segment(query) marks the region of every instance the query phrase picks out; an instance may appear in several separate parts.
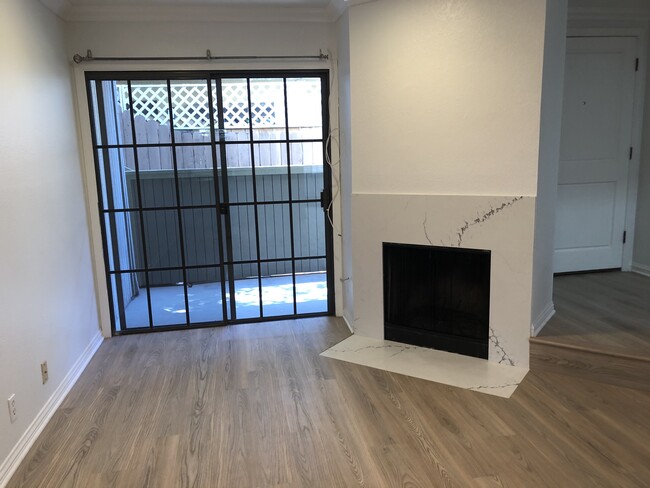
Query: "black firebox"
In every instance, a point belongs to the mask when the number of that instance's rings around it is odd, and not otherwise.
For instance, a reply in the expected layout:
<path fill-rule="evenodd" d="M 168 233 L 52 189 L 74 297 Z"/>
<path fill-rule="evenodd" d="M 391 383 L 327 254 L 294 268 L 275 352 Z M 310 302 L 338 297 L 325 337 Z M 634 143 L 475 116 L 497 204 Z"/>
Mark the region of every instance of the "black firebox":
<path fill-rule="evenodd" d="M 488 355 L 491 255 L 490 250 L 483 250 L 390 243 L 383 243 L 384 309 L 384 325 L 385 339 L 487 359 Z"/>

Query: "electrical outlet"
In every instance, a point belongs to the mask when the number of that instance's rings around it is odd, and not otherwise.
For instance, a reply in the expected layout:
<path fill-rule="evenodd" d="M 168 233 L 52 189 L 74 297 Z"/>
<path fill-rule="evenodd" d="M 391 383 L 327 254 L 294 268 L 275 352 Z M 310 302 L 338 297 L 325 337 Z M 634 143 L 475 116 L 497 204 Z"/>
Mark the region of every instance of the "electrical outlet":
<path fill-rule="evenodd" d="M 41 365 L 42 383 L 45 384 L 48 380 L 49 376 L 48 375 L 48 368 L 47 361 L 44 361 Z"/>
<path fill-rule="evenodd" d="M 13 423 L 16 421 L 17 415 L 15 396 L 15 394 L 13 394 L 9 397 L 8 402 L 9 414 L 11 423 Z"/>

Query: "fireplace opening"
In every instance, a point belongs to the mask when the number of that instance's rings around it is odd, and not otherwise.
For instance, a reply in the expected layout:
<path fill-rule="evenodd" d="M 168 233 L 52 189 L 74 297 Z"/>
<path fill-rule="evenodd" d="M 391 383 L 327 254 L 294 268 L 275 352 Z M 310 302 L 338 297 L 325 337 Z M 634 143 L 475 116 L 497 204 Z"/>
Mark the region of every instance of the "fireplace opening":
<path fill-rule="evenodd" d="M 489 250 L 466 249 L 391 243 L 383 243 L 384 309 L 384 339 L 487 359 L 488 355 L 491 254 Z"/>

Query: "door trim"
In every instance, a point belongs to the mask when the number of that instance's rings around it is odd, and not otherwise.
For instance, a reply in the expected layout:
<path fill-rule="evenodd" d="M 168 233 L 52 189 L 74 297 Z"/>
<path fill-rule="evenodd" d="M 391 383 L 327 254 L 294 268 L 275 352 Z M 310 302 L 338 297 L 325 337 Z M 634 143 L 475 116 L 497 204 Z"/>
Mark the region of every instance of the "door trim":
<path fill-rule="evenodd" d="M 583 28 L 570 26 L 567 31 L 567 38 L 578 37 L 630 37 L 636 39 L 636 56 L 639 60 L 639 69 L 635 77 L 633 100 L 633 108 L 631 138 L 631 144 L 634 149 L 632 158 L 629 162 L 625 216 L 625 230 L 627 234 L 626 242 L 623 246 L 622 271 L 631 271 L 634 247 L 635 230 L 641 151 L 642 147 L 646 80 L 648 60 L 648 51 L 647 46 L 648 36 L 647 29 L 635 27 L 610 27 L 606 26 Z"/>
<path fill-rule="evenodd" d="M 76 72 L 78 82 L 76 86 L 78 98 L 75 102 L 77 114 L 79 147 L 81 153 L 82 171 L 88 209 L 89 232 L 91 239 L 91 256 L 95 270 L 95 288 L 101 332 L 106 337 L 155 331 L 184 330 L 242 323 L 252 323 L 336 315 L 336 300 L 335 277 L 337 273 L 333 230 L 325 217 L 325 255 L 313 259 L 325 259 L 328 292 L 327 299 L 327 311 L 321 312 L 297 313 L 294 289 L 294 314 L 240 319 L 224 317 L 223 322 L 206 322 L 190 324 L 187 303 L 187 290 L 185 294 L 187 324 L 153 327 L 151 304 L 148 300 L 150 328 L 127 329 L 116 331 L 114 317 L 107 248 L 99 194 L 100 180 L 95 154 L 97 143 L 92 122 L 93 116 L 90 87 L 91 81 L 126 79 L 130 81 L 156 79 L 166 80 L 169 90 L 170 80 L 205 80 L 211 87 L 212 81 L 233 78 L 245 78 L 250 79 L 269 76 L 287 79 L 300 76 L 320 78 L 322 89 L 321 93 L 323 157 L 323 181 L 326 193 L 332 194 L 334 183 L 332 175 L 330 128 L 332 123 L 330 109 L 331 81 L 332 71 L 327 69 L 289 67 L 285 69 L 198 69 L 104 70 L 81 70 Z M 178 187 L 176 155 L 173 150 L 174 170 L 178 200 L 180 196 Z M 186 269 L 193 267 L 185 265 L 184 254 L 181 250 L 184 287 L 187 287 L 185 275 Z M 295 260 L 309 259 L 296 257 L 292 254 L 291 260 L 295 270 Z M 213 153 L 215 148 L 214 131 L 211 129 Z M 282 201 L 279 203 L 303 203 L 302 199 L 289 202 Z M 86 137 L 90 139 L 90 148 L 84 144 Z M 328 207 L 328 214 L 331 222 L 332 209 Z M 226 285 L 222 276 L 221 283 L 222 290 Z M 174 208 L 180 212 L 180 201 Z M 261 261 L 282 261 L 279 259 L 269 259 Z M 220 235 L 219 244 L 223 244 L 224 240 Z M 137 207 L 142 213 L 142 202 Z M 211 116 L 211 127 L 215 121 Z M 224 297 L 224 311 L 227 305 Z M 170 144 L 174 145 L 172 129 L 172 140 Z M 260 254 L 258 249 L 258 269 Z M 260 294 L 261 298 L 261 278 L 260 274 Z M 131 128 L 135 132 L 135 123 Z M 145 263 L 145 272 L 149 269 Z M 133 141 L 137 140 L 134 132 Z"/>

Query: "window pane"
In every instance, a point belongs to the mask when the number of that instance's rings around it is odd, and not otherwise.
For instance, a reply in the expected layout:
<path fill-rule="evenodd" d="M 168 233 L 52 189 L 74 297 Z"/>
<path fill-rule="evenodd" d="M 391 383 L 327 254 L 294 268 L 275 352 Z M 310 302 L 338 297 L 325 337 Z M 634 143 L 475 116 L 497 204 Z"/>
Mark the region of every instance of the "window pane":
<path fill-rule="evenodd" d="M 185 295 L 183 283 L 183 274 L 181 270 L 174 270 L 170 271 L 154 271 L 148 273 L 150 288 L 150 292 L 154 327 L 159 326 L 182 325 L 187 323 L 186 318 Z"/>
<path fill-rule="evenodd" d="M 328 311 L 327 301 L 328 293 L 326 274 L 326 259 L 315 259 L 313 260 L 300 260 L 296 261 L 296 293 L 297 313 L 301 314 L 306 313 L 324 313 Z"/>
<path fill-rule="evenodd" d="M 272 263 L 262 263 L 261 267 L 262 271 L 262 291 L 263 313 L 265 317 L 272 316 L 294 315 L 294 298 L 291 260 Z"/>
<path fill-rule="evenodd" d="M 287 98 L 289 127 L 290 139 L 323 139 L 322 127 L 321 82 L 320 78 L 289 78 L 287 81 Z"/>
<path fill-rule="evenodd" d="M 183 230 L 185 257 L 185 261 L 187 266 L 219 264 L 218 234 L 216 209 L 205 208 L 207 209 L 188 209 L 182 210 Z"/>
<path fill-rule="evenodd" d="M 108 265 L 110 271 L 121 271 L 139 269 L 143 269 L 144 265 L 142 251 L 142 243 L 140 237 L 140 220 L 138 211 L 132 212 L 117 212 L 108 214 L 104 214 L 104 219 L 107 245 Z"/>
<path fill-rule="evenodd" d="M 231 203 L 246 202 L 254 202 L 254 197 L 252 181 L 252 169 L 251 148 L 249 144 L 232 144 L 226 145 L 227 169 L 228 178 L 227 182 L 228 190 L 228 198 Z"/>
<path fill-rule="evenodd" d="M 117 275 L 113 275 L 112 279 L 114 286 L 113 302 L 116 307 L 121 302 L 124 308 L 124 322 L 119 330 L 125 330 L 137 328 L 149 328 L 148 298 L 146 284 L 146 278 L 144 273 L 124 273 Z M 117 317 L 119 317 L 119 310 L 116 308 L 115 314 L 116 318 L 116 330 L 117 328 Z M 119 291 L 121 286 L 121 294 Z"/>
<path fill-rule="evenodd" d="M 276 205 L 264 205 L 258 206 L 259 237 L 260 245 L 260 259 L 272 259 L 291 258 L 291 233 L 289 208 L 289 204 L 280 204 Z"/>
<path fill-rule="evenodd" d="M 132 99 L 132 109 L 134 114 L 136 138 L 135 144 L 167 144 L 171 142 L 169 107 L 167 81 L 132 81 L 131 85 Z"/>
<path fill-rule="evenodd" d="M 210 142 L 210 117 L 208 87 L 208 82 L 204 80 L 185 80 L 181 81 L 171 81 L 171 95 L 175 142 Z"/>
<path fill-rule="evenodd" d="M 231 227 L 233 261 L 240 261 L 257 260 L 255 220 L 255 212 L 253 206 L 239 206 L 233 205 L 229 207 Z"/>
<path fill-rule="evenodd" d="M 248 103 L 248 88 L 246 79 L 223 79 L 222 84 L 223 108 L 224 128 L 221 134 L 226 141 L 246 141 L 250 140 L 250 121 Z M 215 136 L 219 139 L 219 133 Z"/>
<path fill-rule="evenodd" d="M 181 267 L 181 260 L 178 227 L 178 216 L 176 210 L 166 210 L 164 211 L 144 211 L 143 217 L 145 232 L 145 239 L 144 239 L 149 269 L 168 267 Z"/>
<path fill-rule="evenodd" d="M 325 221 L 324 212 L 319 203 L 302 203 L 293 205 L 294 242 L 295 256 L 298 257 L 320 256 L 325 255 Z"/>
<path fill-rule="evenodd" d="M 94 119 L 92 122 L 95 135 L 98 145 L 117 145 L 132 144 L 131 115 L 128 93 L 128 86 L 126 81 L 91 81 L 91 96 Z M 103 132 L 100 123 L 100 118 L 103 118 L 104 125 Z"/>
<path fill-rule="evenodd" d="M 221 268 L 200 268 L 188 270 L 188 287 L 187 291 L 188 295 L 190 315 L 190 321 L 192 324 L 209 322 L 218 322 L 223 321 L 223 310 L 221 280 Z"/>
<path fill-rule="evenodd" d="M 270 201 L 289 200 L 288 177 L 288 172 L 286 150 L 286 144 L 282 143 L 274 144 L 258 144 L 254 145 L 257 198 L 259 202 Z"/>
<path fill-rule="evenodd" d="M 138 207 L 138 192 L 135 168 L 134 156 L 134 152 L 132 148 L 123 148 L 119 149 L 98 149 L 98 174 L 101 186 L 101 198 L 103 209 L 126 209 Z"/>
<path fill-rule="evenodd" d="M 260 299 L 258 277 L 250 277 L 248 278 L 243 278 L 235 279 L 235 303 L 237 318 L 239 320 L 243 319 L 258 318 L 260 317 Z"/>
<path fill-rule="evenodd" d="M 213 163 L 211 146 L 185 146 L 176 148 L 180 194 L 180 200 L 181 206 L 202 205 L 214 205 L 216 201 L 215 193 Z M 218 167 L 220 167 L 220 153 L 217 147 L 217 155 Z"/>
<path fill-rule="evenodd" d="M 143 208 L 147 208 L 168 207 L 177 205 L 176 194 L 176 188 L 173 167 L 171 147 L 157 147 L 155 148 L 138 148 L 137 151 L 140 170 L 140 190 Z"/>
<path fill-rule="evenodd" d="M 284 96 L 284 79 L 263 79 L 255 78 L 250 81 L 253 136 L 254 140 L 281 140 L 286 139 L 286 122 Z"/>
<path fill-rule="evenodd" d="M 292 193 L 294 199 L 320 199 L 320 194 L 324 188 L 323 163 L 322 143 L 293 143 L 290 145 L 291 157 Z"/>

